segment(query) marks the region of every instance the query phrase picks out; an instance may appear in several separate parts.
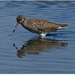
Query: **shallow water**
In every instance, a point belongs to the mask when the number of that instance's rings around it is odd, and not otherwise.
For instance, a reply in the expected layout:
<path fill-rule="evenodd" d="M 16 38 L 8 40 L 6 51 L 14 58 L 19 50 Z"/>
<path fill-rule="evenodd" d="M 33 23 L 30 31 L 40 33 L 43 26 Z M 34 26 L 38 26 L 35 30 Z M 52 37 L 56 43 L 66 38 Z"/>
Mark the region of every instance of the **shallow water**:
<path fill-rule="evenodd" d="M 1 2 L 0 0 L 0 73 L 8 73 L 6 74 L 12 73 L 10 74 L 19 73 L 17 74 L 24 73 L 30 73 L 28 74 L 35 73 L 37 74 L 42 73 L 75 73 L 75 0 L 74 2 L 72 1 L 47 1 L 36 1 L 38 2 L 32 1 L 3 1 Z M 50 35 L 43 39 L 42 39 L 38 36 L 40 35 L 34 34 L 26 30 L 25 30 L 20 24 L 13 35 L 13 32 L 12 32 L 16 24 L 16 19 L 17 15 L 21 15 L 20 14 L 24 15 L 27 18 L 32 18 L 30 17 L 43 19 L 57 23 L 64 24 L 68 24 L 68 28 L 63 30 L 60 30 L 56 32 L 51 33 Z"/>

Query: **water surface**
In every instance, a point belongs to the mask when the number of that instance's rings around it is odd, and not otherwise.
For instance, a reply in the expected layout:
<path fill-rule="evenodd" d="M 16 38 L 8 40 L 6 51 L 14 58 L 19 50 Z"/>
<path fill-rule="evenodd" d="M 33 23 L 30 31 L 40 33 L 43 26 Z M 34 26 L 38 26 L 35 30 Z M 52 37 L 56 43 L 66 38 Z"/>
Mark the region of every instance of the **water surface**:
<path fill-rule="evenodd" d="M 44 73 L 75 73 L 75 2 L 73 1 L 37 1 L 0 1 L 0 73 L 5 73 L 9 74 L 9 73 L 13 74 L 17 73 L 18 74 L 22 73 L 26 74 L 27 73 L 32 74 L 36 73 L 37 74 L 42 73 L 46 74 Z M 16 24 L 16 17 L 19 15 L 23 15 L 27 18 L 32 18 L 30 17 L 43 19 L 57 23 L 64 24 L 68 24 L 68 28 L 63 30 L 60 30 L 54 33 L 50 33 L 50 35 L 43 39 L 42 39 L 38 36 L 40 35 L 34 34 L 26 30 L 25 30 L 20 24 L 13 35 L 13 33 L 12 31 Z"/>

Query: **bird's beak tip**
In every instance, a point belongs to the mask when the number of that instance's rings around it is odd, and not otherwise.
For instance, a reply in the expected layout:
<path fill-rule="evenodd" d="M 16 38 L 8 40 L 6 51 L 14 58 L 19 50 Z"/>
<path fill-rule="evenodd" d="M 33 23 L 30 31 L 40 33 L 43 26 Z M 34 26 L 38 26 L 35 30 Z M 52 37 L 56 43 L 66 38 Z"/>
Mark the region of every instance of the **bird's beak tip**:
<path fill-rule="evenodd" d="M 13 31 L 13 33 L 14 33 L 16 29 L 19 24 L 20 23 L 17 23 Z"/>
<path fill-rule="evenodd" d="M 16 29 L 14 27 L 13 33 L 14 33 Z"/>

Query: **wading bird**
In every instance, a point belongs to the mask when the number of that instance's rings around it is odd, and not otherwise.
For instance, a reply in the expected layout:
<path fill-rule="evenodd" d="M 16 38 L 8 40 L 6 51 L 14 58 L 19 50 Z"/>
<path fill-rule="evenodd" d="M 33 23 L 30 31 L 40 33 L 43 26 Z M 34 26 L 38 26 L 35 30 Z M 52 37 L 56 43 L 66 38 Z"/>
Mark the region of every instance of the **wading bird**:
<path fill-rule="evenodd" d="M 48 21 L 41 19 L 35 18 L 31 18 L 27 19 L 22 15 L 18 15 L 16 19 L 17 21 L 17 23 L 13 31 L 14 32 L 19 24 L 20 24 L 26 29 L 31 32 L 38 34 L 43 38 L 47 35 L 45 34 L 51 33 L 49 32 L 54 32 L 60 29 L 64 29 L 67 28 L 68 25 L 64 24 L 58 24 Z"/>

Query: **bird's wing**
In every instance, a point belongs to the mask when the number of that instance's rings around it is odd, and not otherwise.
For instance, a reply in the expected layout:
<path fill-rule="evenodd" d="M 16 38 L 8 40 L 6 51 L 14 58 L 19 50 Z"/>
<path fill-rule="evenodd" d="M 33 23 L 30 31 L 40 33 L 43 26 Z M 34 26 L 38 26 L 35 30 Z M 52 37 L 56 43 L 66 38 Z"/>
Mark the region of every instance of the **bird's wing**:
<path fill-rule="evenodd" d="M 56 31 L 58 26 L 55 24 L 55 23 L 44 20 L 35 18 L 30 18 L 29 20 L 28 18 L 27 25 L 28 26 L 33 29 L 37 31 L 43 32 L 47 32 Z"/>

